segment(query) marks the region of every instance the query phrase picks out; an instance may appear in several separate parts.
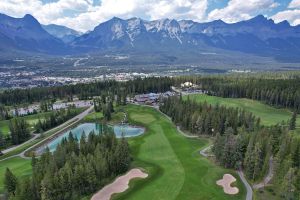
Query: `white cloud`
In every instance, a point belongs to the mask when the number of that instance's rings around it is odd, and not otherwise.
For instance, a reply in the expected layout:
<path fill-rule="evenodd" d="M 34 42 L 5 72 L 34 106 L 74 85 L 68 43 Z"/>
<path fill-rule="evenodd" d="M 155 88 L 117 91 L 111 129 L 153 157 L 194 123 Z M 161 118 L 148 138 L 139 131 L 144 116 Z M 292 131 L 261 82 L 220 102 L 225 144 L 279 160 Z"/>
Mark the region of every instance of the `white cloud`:
<path fill-rule="evenodd" d="M 270 10 L 280 5 L 273 0 L 246 0 L 248 1 L 242 0 L 230 0 L 227 5 L 226 7 L 219 9 L 215 9 L 211 11 L 208 15 L 208 19 L 209 21 L 214 20 L 221 19 L 227 22 L 231 23 L 243 20 L 247 20 L 248 19 L 264 12 L 265 11 Z"/>
<path fill-rule="evenodd" d="M 271 17 L 276 23 L 286 20 L 290 22 L 290 24 L 295 25 L 299 25 L 300 23 L 300 0 L 292 0 L 289 4 L 287 10 L 281 11 L 277 13 Z"/>
<path fill-rule="evenodd" d="M 288 8 L 300 8 L 300 0 L 292 0 L 288 6 Z"/>
<path fill-rule="evenodd" d="M 123 18 L 138 17 L 146 18 L 151 20 L 164 18 L 187 19 L 200 20 L 204 20 L 207 7 L 207 0 L 102 0 L 101 6 L 92 7 L 88 12 L 80 14 L 76 18 L 66 17 L 55 20 L 56 23 L 63 24 L 70 26 L 79 30 L 86 30 L 91 29 L 100 23 L 111 18 L 115 16 Z"/>
<path fill-rule="evenodd" d="M 279 12 L 273 16 L 271 18 L 277 23 L 282 21 L 287 20 L 293 25 L 297 25 L 300 24 L 300 9 L 296 9 L 292 10 L 287 10 Z"/>
<path fill-rule="evenodd" d="M 152 19 L 171 18 L 179 19 L 183 19 L 204 20 L 206 16 L 207 3 L 208 4 L 207 0 L 176 0 L 172 1 L 168 0 L 163 0 L 165 1 L 158 1 L 156 4 L 153 0 L 153 2 L 148 4 L 149 6 L 149 10 L 147 11 L 147 15 L 149 15 L 151 20 Z"/>
<path fill-rule="evenodd" d="M 53 23 L 64 25 L 74 28 L 81 31 L 85 31 L 91 29 L 100 23 L 113 17 L 114 16 L 125 18 L 133 17 L 135 16 L 150 19 L 169 18 L 184 19 L 203 20 L 206 18 L 207 0 L 102 0 L 100 5 L 93 5 L 93 0 L 61 0 L 51 3 L 43 4 L 41 0 L 1 0 L 0 7 L 0 12 L 16 17 L 21 17 L 28 13 L 33 15 L 35 17 L 42 23 L 46 24 Z M 69 13 L 73 13 L 73 16 L 66 16 L 67 11 Z"/>
<path fill-rule="evenodd" d="M 38 19 L 41 23 L 45 24 L 56 23 L 54 24 L 64 25 L 77 30 L 84 31 L 91 30 L 100 23 L 105 21 L 115 16 L 123 18 L 138 17 L 152 20 L 164 18 L 186 19 L 190 19 L 198 21 L 208 21 L 220 19 L 230 23 L 248 19 L 269 10 L 273 9 L 279 5 L 275 0 L 229 0 L 228 4 L 223 8 L 213 10 L 207 14 L 208 3 L 213 0 L 102 0 L 100 5 L 94 5 L 92 0 L 60 0 L 50 3 L 43 3 L 42 0 L 0 0 L 0 12 L 16 17 L 22 17 L 26 14 L 31 14 Z M 289 5 L 287 10 L 280 12 L 271 17 L 277 22 L 286 20 L 295 25 L 300 23 L 300 0 L 293 0 Z"/>

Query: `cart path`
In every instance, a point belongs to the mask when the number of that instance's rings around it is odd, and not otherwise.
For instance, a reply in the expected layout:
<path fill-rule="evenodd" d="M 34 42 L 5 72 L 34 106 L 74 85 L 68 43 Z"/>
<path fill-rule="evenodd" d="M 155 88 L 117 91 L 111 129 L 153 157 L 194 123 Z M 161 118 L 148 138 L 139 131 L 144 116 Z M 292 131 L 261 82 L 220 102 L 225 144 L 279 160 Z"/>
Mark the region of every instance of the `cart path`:
<path fill-rule="evenodd" d="M 264 187 L 270 182 L 273 177 L 274 173 L 273 158 L 273 156 L 270 156 L 269 163 L 269 168 L 267 176 L 264 179 L 264 180 L 259 183 L 253 185 L 254 190 L 255 189 L 259 189 Z"/>

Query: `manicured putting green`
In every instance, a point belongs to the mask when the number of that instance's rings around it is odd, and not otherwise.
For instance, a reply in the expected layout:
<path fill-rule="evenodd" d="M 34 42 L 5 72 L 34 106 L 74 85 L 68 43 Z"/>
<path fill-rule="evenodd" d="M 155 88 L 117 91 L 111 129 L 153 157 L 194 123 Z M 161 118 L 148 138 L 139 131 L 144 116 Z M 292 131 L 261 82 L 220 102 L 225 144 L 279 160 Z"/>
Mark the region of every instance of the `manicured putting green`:
<path fill-rule="evenodd" d="M 226 106 L 231 107 L 236 107 L 244 109 L 247 111 L 252 112 L 255 116 L 260 117 L 261 121 L 262 124 L 265 125 L 269 126 L 271 125 L 275 125 L 280 122 L 289 120 L 292 116 L 292 112 L 286 109 L 278 109 L 265 104 L 258 101 L 248 99 L 240 98 L 223 98 L 214 96 L 210 96 L 202 94 L 194 94 L 186 96 L 182 97 L 185 99 L 189 98 L 198 102 L 205 102 L 205 101 L 210 104 L 215 105 L 217 104 Z M 297 126 L 300 126 L 300 116 L 298 116 L 297 119 Z"/>
<path fill-rule="evenodd" d="M 20 179 L 21 178 L 23 178 L 27 176 L 30 176 L 32 172 L 31 161 L 30 159 L 28 160 L 17 157 L 16 158 L 12 158 L 7 160 L 1 161 L 0 162 L 0 193 L 3 193 L 4 191 L 4 177 L 6 169 L 7 168 L 9 168 L 13 173 L 16 176 Z"/>
<path fill-rule="evenodd" d="M 148 129 L 143 136 L 130 139 L 130 145 L 134 160 L 133 167 L 141 167 L 145 169 L 150 176 L 146 179 L 133 181 L 130 185 L 130 189 L 124 193 L 119 194 L 114 196 L 114 199 L 128 199 L 137 200 L 135 199 L 148 200 L 156 199 L 165 200 L 171 200 L 176 199 L 180 200 L 231 199 L 243 199 L 245 196 L 245 190 L 236 173 L 231 170 L 227 170 L 217 166 L 199 154 L 199 150 L 209 144 L 208 140 L 204 139 L 190 139 L 186 138 L 179 133 L 174 125 L 164 116 L 156 110 L 148 107 L 130 105 L 125 108 L 129 114 L 129 119 L 131 123 L 139 124 L 144 126 Z M 230 173 L 237 178 L 237 186 L 240 190 L 239 194 L 231 196 L 224 193 L 222 188 L 216 185 L 216 181 L 222 177 L 224 173 Z"/>

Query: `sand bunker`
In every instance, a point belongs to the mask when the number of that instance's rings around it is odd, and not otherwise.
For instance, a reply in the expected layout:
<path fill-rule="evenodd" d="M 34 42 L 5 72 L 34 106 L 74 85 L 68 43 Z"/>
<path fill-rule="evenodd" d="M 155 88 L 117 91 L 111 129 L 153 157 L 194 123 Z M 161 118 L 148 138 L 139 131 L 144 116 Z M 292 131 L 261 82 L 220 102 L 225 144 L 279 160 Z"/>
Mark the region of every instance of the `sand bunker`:
<path fill-rule="evenodd" d="M 223 179 L 219 180 L 215 183 L 218 183 L 216 184 L 223 187 L 224 193 L 229 194 L 237 194 L 239 191 L 240 190 L 236 187 L 231 187 L 231 183 L 232 183 L 236 181 L 236 177 L 235 179 L 231 174 L 224 174 Z"/>
<path fill-rule="evenodd" d="M 123 192 L 129 188 L 129 182 L 131 179 L 138 178 L 145 178 L 149 175 L 139 170 L 141 169 L 131 169 L 128 173 L 124 175 L 119 177 L 112 183 L 106 186 L 100 190 L 100 191 L 93 195 L 94 196 L 90 199 L 93 200 L 110 200 L 111 196 L 116 193 L 120 193 Z"/>

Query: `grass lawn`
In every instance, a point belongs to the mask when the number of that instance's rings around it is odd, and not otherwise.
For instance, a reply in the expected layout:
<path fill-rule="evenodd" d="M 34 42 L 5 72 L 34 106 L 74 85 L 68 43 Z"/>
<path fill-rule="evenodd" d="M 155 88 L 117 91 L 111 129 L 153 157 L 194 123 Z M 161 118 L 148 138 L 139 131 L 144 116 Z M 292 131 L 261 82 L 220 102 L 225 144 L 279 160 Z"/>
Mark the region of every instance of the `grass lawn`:
<path fill-rule="evenodd" d="M 212 96 L 210 96 L 202 94 L 192 94 L 194 95 L 189 95 L 189 98 L 198 102 L 205 102 L 205 101 L 210 104 L 215 105 L 217 104 L 226 106 L 231 107 L 238 107 L 246 110 L 247 111 L 252 112 L 255 116 L 260 117 L 261 121 L 262 124 L 265 125 L 269 126 L 270 125 L 274 125 L 283 121 L 285 121 L 289 120 L 292 116 L 292 112 L 286 109 L 278 109 L 265 104 L 258 101 L 248 99 L 240 98 L 224 98 Z M 300 117 L 298 114 L 297 121 L 297 126 L 300 126 Z M 187 99 L 188 97 L 187 95 L 182 98 Z"/>
<path fill-rule="evenodd" d="M 99 121 L 103 119 L 103 113 L 101 112 L 92 112 L 85 116 L 83 120 L 86 121 L 94 121 L 92 122 L 96 121 Z"/>
<path fill-rule="evenodd" d="M 37 124 L 39 117 L 42 120 L 46 118 L 46 116 L 49 116 L 51 112 L 47 112 L 43 113 L 40 113 L 26 116 L 22 117 L 19 118 L 24 118 L 27 122 L 29 125 L 30 131 L 32 131 L 34 130 L 33 126 L 34 126 L 36 122 Z M 9 120 L 2 120 L 4 121 L 0 121 L 0 128 L 2 132 L 4 135 L 8 135 L 9 133 Z"/>
<path fill-rule="evenodd" d="M 129 122 L 139 124 L 147 128 L 146 133 L 142 136 L 135 138 L 129 140 L 133 158 L 133 167 L 141 167 L 146 170 L 149 175 L 148 179 L 139 179 L 135 180 L 130 183 L 130 189 L 123 193 L 115 195 L 113 199 L 129 199 L 133 200 L 137 199 L 146 200 L 159 199 L 198 200 L 213 199 L 217 200 L 224 199 L 243 199 L 245 196 L 245 189 L 235 172 L 231 170 L 227 170 L 215 165 L 207 159 L 200 156 L 199 150 L 209 144 L 208 139 L 192 139 L 186 138 L 178 133 L 175 126 L 165 117 L 157 111 L 148 107 L 130 105 L 125 108 L 129 114 Z M 236 184 L 240 190 L 239 194 L 231 196 L 224 193 L 222 188 L 216 185 L 216 181 L 222 178 L 224 173 L 230 173 L 235 176 L 238 180 Z"/>
<path fill-rule="evenodd" d="M 4 191 L 4 177 L 6 169 L 7 168 L 9 168 L 13 173 L 15 175 L 19 178 L 23 178 L 27 176 L 31 175 L 32 171 L 31 164 L 31 160 L 28 160 L 16 157 L 17 158 L 13 158 L 3 161 L 0 162 L 0 193 L 3 193 Z"/>
<path fill-rule="evenodd" d="M 105 120 L 102 112 L 93 112 L 84 117 L 83 121 L 86 122 L 105 122 Z M 124 118 L 124 113 L 119 111 L 120 110 L 116 110 L 116 111 L 112 113 L 111 118 L 111 120 L 107 123 L 112 124 L 117 124 L 121 122 Z"/>

